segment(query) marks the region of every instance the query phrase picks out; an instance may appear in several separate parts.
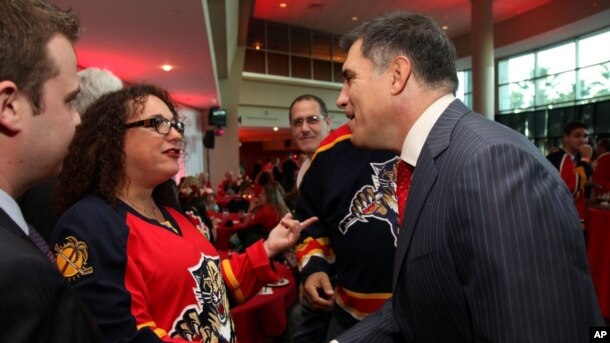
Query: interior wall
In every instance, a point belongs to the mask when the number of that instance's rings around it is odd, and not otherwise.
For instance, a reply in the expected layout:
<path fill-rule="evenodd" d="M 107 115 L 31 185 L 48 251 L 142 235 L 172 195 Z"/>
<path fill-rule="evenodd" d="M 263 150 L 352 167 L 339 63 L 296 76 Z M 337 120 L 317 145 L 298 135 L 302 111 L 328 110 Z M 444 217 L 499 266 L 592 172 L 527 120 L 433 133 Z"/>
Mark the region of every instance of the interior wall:
<path fill-rule="evenodd" d="M 285 78 L 280 79 L 272 76 L 250 76 L 246 72 L 241 84 L 239 99 L 239 115 L 241 119 L 241 125 L 246 126 L 268 127 L 277 126 L 281 128 L 289 128 L 288 111 L 290 105 L 295 98 L 304 94 L 312 94 L 321 98 L 326 104 L 332 119 L 332 127 L 336 128 L 347 121 L 343 111 L 336 106 L 336 101 L 341 88 L 341 84 L 302 81 Z"/>

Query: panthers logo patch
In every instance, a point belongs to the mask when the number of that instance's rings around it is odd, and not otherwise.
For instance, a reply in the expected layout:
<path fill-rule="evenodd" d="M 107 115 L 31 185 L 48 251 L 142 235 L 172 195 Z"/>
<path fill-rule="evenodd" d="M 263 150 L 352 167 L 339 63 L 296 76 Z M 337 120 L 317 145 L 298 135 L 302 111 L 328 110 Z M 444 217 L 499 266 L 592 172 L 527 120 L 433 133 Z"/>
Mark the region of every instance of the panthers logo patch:
<path fill-rule="evenodd" d="M 54 248 L 57 266 L 63 276 L 71 281 L 82 276 L 88 275 L 93 273 L 93 267 L 87 267 L 88 253 L 88 246 L 85 242 L 77 240 L 74 236 L 68 236 L 62 245 L 55 244 Z"/>
<path fill-rule="evenodd" d="M 183 311 L 181 316 L 174 322 L 174 328 L 169 335 L 174 338 L 181 338 L 189 341 L 206 342 L 235 343 L 234 325 L 229 312 L 229 304 L 219 265 L 219 257 L 209 256 L 202 254 L 199 263 L 195 266 L 188 269 L 194 279 L 196 286 L 193 290 L 198 305 L 187 306 Z"/>
<path fill-rule="evenodd" d="M 371 219 L 379 220 L 387 224 L 394 238 L 394 245 L 396 246 L 399 228 L 398 219 L 398 207 L 396 193 L 396 185 L 397 163 L 400 157 L 395 157 L 385 162 L 370 164 L 373 171 L 372 178 L 372 184 L 366 185 L 356 192 L 351 200 L 350 211 L 341 221 L 339 227 L 340 232 L 345 235 L 351 226 L 358 222 L 366 223 Z"/>

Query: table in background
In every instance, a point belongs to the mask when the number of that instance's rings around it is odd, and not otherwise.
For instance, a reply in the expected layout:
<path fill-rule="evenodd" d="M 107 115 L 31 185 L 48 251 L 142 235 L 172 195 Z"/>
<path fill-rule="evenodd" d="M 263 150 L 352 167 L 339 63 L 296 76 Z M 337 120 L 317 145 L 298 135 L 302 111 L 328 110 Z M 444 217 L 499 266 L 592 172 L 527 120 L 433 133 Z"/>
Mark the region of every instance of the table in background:
<path fill-rule="evenodd" d="M 288 317 L 287 312 L 296 300 L 298 291 L 296 283 L 291 271 L 285 266 L 279 263 L 275 262 L 276 273 L 281 276 L 289 280 L 289 282 L 286 286 L 278 287 L 270 287 L 273 292 L 272 294 L 258 294 L 243 304 L 235 307 L 230 311 L 234 319 L 237 341 L 241 343 L 262 343 L 267 339 L 280 336 L 287 329 Z"/>
<path fill-rule="evenodd" d="M 597 296 L 603 316 L 610 319 L 610 210 L 598 208 L 591 206 L 587 208 L 586 228 L 587 234 L 587 252 L 591 273 Z"/>

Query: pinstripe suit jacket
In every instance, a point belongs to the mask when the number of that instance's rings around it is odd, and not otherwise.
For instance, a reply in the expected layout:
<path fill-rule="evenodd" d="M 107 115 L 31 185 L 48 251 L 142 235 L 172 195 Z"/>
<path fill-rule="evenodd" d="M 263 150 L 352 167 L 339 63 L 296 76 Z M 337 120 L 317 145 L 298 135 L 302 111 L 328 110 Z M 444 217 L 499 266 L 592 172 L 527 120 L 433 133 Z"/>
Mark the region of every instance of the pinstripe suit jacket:
<path fill-rule="evenodd" d="M 0 207 L 0 341 L 5 342 L 102 342 L 101 335 L 92 318 L 57 269 Z"/>
<path fill-rule="evenodd" d="M 554 168 L 526 138 L 512 130 L 472 112 L 457 99 L 444 112 L 432 129 L 420 154 L 414 173 L 395 259 L 394 276 L 394 295 L 383 308 L 337 339 L 341 342 L 467 342 L 482 341 L 505 342 L 587 342 L 589 326 L 603 324 L 590 276 L 579 219 L 570 194 Z"/>

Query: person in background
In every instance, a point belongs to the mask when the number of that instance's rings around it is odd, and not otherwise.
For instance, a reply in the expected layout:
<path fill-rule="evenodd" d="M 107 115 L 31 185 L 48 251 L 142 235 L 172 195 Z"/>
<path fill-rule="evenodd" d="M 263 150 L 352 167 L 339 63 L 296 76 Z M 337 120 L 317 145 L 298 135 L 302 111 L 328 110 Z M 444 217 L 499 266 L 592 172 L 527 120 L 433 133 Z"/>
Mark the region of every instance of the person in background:
<path fill-rule="evenodd" d="M 547 158 L 559 172 L 561 177 L 573 196 L 581 221 L 584 222 L 586 211 L 586 205 L 585 186 L 593 174 L 593 170 L 590 164 L 593 151 L 592 147 L 587 142 L 587 127 L 584 123 L 578 122 L 569 122 L 564 129 L 563 142 L 561 148 L 557 151 L 548 155 Z"/>
<path fill-rule="evenodd" d="M 298 97 L 292 102 L 289 108 L 289 119 L 292 137 L 300 151 L 308 157 L 301 163 L 296 182 L 298 188 L 303 177 L 309 166 L 311 157 L 325 137 L 330 133 L 331 127 L 331 120 L 326 105 L 322 99 L 314 95 L 306 94 Z"/>
<path fill-rule="evenodd" d="M 30 189 L 18 199 L 18 203 L 27 222 L 34 226 L 39 232 L 46 242 L 49 242 L 51 234 L 59 216 L 51 210 L 51 201 L 52 193 L 57 184 L 57 179 L 52 179 Z M 93 68 L 87 68 L 78 72 L 77 76 L 79 81 L 80 91 L 74 100 L 74 106 L 76 110 L 80 115 L 84 114 L 86 109 L 91 103 L 102 95 L 123 88 L 122 81 L 111 72 L 105 69 Z"/>
<path fill-rule="evenodd" d="M 57 204 L 65 211 L 54 231 L 53 240 L 59 269 L 91 310 L 107 341 L 189 341 L 193 340 L 235 342 L 235 334 L 229 308 L 229 298 L 239 304 L 258 292 L 262 285 L 277 280 L 268 259 L 294 244 L 301 229 L 313 222 L 315 218 L 299 223 L 288 215 L 282 218 L 267 240 L 257 242 L 243 254 L 235 254 L 223 261 L 213 246 L 189 220 L 174 208 L 167 206 L 167 185 L 179 170 L 179 160 L 182 154 L 184 127 L 168 94 L 155 86 L 138 84 L 103 96 L 88 109 L 70 147 L 59 181 Z"/>
<path fill-rule="evenodd" d="M 288 194 L 296 190 L 296 176 L 298 172 L 299 168 L 297 162 L 293 159 L 292 154 L 288 154 L 285 159 L 281 163 L 282 185 L 287 194 L 288 199 Z M 296 200 L 291 198 L 290 200 L 286 199 L 289 208 L 294 209 L 294 204 Z"/>
<path fill-rule="evenodd" d="M 24 0 L 1 0 L 0 5 L 0 329 L 3 342 L 102 342 L 101 334 L 77 295 L 73 291 L 52 262 L 53 256 L 48 246 L 33 227 L 28 225 L 15 200 L 31 187 L 58 174 L 69 144 L 80 121 L 80 116 L 72 104 L 79 91 L 77 72 L 77 61 L 73 46 L 81 31 L 75 12 L 61 10 L 47 2 Z"/>
<path fill-rule="evenodd" d="M 201 172 L 198 176 L 200 185 L 202 189 L 206 192 L 209 192 L 210 190 L 213 192 L 210 181 L 209 180 L 209 176 L 207 172 Z"/>
<path fill-rule="evenodd" d="M 304 285 L 304 301 L 302 311 L 302 321 L 297 329 L 293 342 L 328 342 L 382 306 L 391 295 L 393 262 L 398 233 L 398 206 L 395 193 L 397 156 L 394 152 L 361 149 L 354 147 L 350 141 L 351 133 L 347 125 L 343 125 L 326 137 L 312 158 L 310 166 L 302 181 L 295 214 L 295 218 L 305 218 L 315 213 L 320 220 L 302 232 L 296 251 L 301 279 Z"/>
<path fill-rule="evenodd" d="M 221 196 L 229 196 L 237 194 L 239 191 L 239 186 L 234 174 L 232 171 L 225 172 L 225 178 L 221 182 L 218 187 L 217 195 Z"/>
<path fill-rule="evenodd" d="M 79 80 L 80 91 L 77 97 L 76 97 L 74 105 L 76 109 L 82 116 L 88 107 L 102 95 L 118 90 L 123 89 L 123 82 L 109 70 L 92 67 L 80 70 L 77 75 Z"/>
<path fill-rule="evenodd" d="M 352 133 L 351 140 L 355 146 L 393 151 L 400 155 L 397 184 L 399 211 L 403 213 L 394 262 L 393 294 L 383 307 L 338 337 L 339 343 L 372 342 L 585 342 L 589 340 L 591 327 L 604 325 L 589 272 L 584 241 L 572 196 L 551 164 L 527 138 L 515 131 L 472 111 L 453 95 L 458 86 L 455 48 L 443 30 L 429 16 L 403 11 L 387 12 L 359 26 L 341 38 L 340 46 L 348 52 L 342 71 L 345 80 L 336 104 L 344 110 Z"/>
<path fill-rule="evenodd" d="M 276 181 L 272 180 L 262 188 L 258 195 L 254 200 L 250 202 L 250 209 L 244 219 L 245 228 L 236 233 L 239 242 L 235 242 L 242 249 L 251 245 L 262 238 L 266 238 L 277 222 L 281 218 L 290 212 L 283 199 L 285 194 L 281 185 Z"/>
<path fill-rule="evenodd" d="M 598 140 L 597 145 L 597 156 L 596 163 L 592 179 L 595 191 L 596 196 L 610 193 L 610 138 L 603 138 Z"/>

